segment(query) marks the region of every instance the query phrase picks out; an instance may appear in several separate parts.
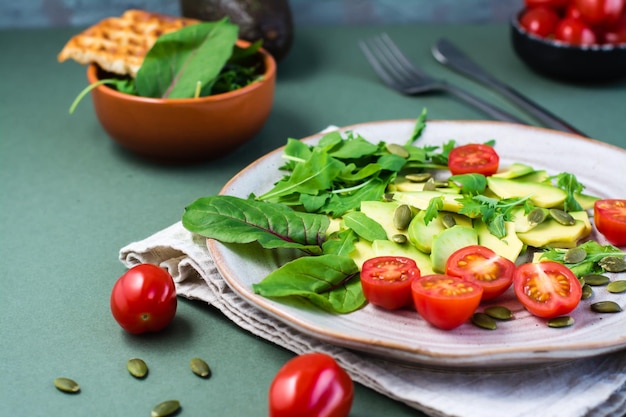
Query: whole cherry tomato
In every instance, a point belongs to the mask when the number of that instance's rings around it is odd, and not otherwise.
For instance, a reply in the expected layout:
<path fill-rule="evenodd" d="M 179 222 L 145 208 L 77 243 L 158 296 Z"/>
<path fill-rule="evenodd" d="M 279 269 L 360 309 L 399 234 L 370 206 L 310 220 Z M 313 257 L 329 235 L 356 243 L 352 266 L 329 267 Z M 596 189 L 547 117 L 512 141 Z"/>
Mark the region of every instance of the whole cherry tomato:
<path fill-rule="evenodd" d="M 555 30 L 555 39 L 574 45 L 589 45 L 597 43 L 597 36 L 590 26 L 583 22 L 582 20 L 569 17 L 566 17 L 560 21 Z"/>
<path fill-rule="evenodd" d="M 614 245 L 622 246 L 626 244 L 626 200 L 616 199 L 605 199 L 594 202 L 594 222 L 597 229 L 602 234 Z"/>
<path fill-rule="evenodd" d="M 570 313 L 579 304 L 582 294 L 582 288 L 580 282 L 571 270 L 561 263 L 550 261 L 544 262 L 528 263 L 518 266 L 514 274 L 513 284 L 516 296 L 522 305 L 533 315 L 544 318 L 551 318 Z"/>
<path fill-rule="evenodd" d="M 361 284 L 364 295 L 369 302 L 375 305 L 391 310 L 402 308 L 412 303 L 411 284 L 414 278 L 419 278 L 421 274 L 414 260 L 405 257 L 393 256 L 381 256 L 366 260 L 362 266 L 361 277 Z"/>
<path fill-rule="evenodd" d="M 611 44 L 626 44 L 626 9 L 615 23 L 610 26 L 606 28 L 603 34 L 603 42 Z"/>
<path fill-rule="evenodd" d="M 449 153 L 448 160 L 448 167 L 453 175 L 476 173 L 482 174 L 488 176 L 497 172 L 499 165 L 499 157 L 493 147 L 482 144 L 468 144 L 456 147 Z"/>
<path fill-rule="evenodd" d="M 276 374 L 271 384 L 269 392 L 269 417 L 347 417 L 352 405 L 354 394 L 354 386 L 350 377 L 331 356 L 321 353 L 310 353 L 297 356 L 286 363 Z"/>
<path fill-rule="evenodd" d="M 479 285 L 483 288 L 482 300 L 489 300 L 505 292 L 511 285 L 513 281 L 513 274 L 516 268 L 514 263 L 508 259 L 498 255 L 492 250 L 486 247 L 478 245 L 472 245 L 460 249 L 451 254 L 446 263 L 446 274 L 459 277 L 465 280 L 473 282 Z"/>
<path fill-rule="evenodd" d="M 525 0 L 526 8 L 543 7 L 542 6 L 557 10 L 565 8 L 569 4 L 570 0 Z"/>
<path fill-rule="evenodd" d="M 413 281 L 412 292 L 415 306 L 418 312 L 427 322 L 441 329 L 448 330 L 456 328 L 469 320 L 480 303 L 483 291 L 482 287 L 475 283 L 447 275 L 434 274 L 424 276 Z"/>
<path fill-rule="evenodd" d="M 520 16 L 520 24 L 529 33 L 542 37 L 552 36 L 560 19 L 559 14 L 553 9 L 546 7 L 536 7 L 527 10 Z"/>
<path fill-rule="evenodd" d="M 573 0 L 573 3 L 579 11 L 582 20 L 592 26 L 605 26 L 610 25 L 616 22 L 620 16 L 624 7 L 624 0 Z"/>
<path fill-rule="evenodd" d="M 177 306 L 176 292 L 174 282 L 170 274 L 164 269 L 152 264 L 140 264 L 130 269 L 117 280 L 113 287 L 110 300 L 110 308 L 115 319 L 122 328 L 131 333 L 135 334 L 159 331 L 166 327 L 174 318 Z"/>

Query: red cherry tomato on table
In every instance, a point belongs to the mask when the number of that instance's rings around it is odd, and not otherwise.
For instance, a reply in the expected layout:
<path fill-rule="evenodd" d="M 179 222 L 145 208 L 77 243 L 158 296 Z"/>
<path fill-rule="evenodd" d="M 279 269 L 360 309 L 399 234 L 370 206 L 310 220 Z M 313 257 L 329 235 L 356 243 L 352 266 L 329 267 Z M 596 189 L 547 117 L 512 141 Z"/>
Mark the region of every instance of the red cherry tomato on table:
<path fill-rule="evenodd" d="M 448 160 L 448 167 L 453 175 L 476 173 L 482 174 L 487 176 L 492 175 L 497 172 L 499 165 L 499 157 L 493 147 L 482 144 L 469 144 L 456 147 L 449 153 Z"/>
<path fill-rule="evenodd" d="M 424 276 L 413 281 L 412 292 L 415 306 L 418 312 L 427 322 L 441 329 L 448 330 L 458 327 L 469 320 L 480 303 L 483 291 L 482 287 L 475 283 L 447 275 L 433 274 Z"/>
<path fill-rule="evenodd" d="M 567 17 L 560 21 L 555 30 L 555 39 L 574 45 L 591 45 L 597 43 L 597 36 L 590 26 L 583 22 L 582 20 L 569 17 Z"/>
<path fill-rule="evenodd" d="M 523 306 L 533 315 L 544 318 L 551 318 L 570 313 L 579 304 L 582 293 L 582 288 L 579 281 L 572 271 L 563 264 L 551 261 L 546 262 L 530 263 L 523 264 L 516 268 L 513 284 L 516 296 Z"/>
<path fill-rule="evenodd" d="M 607 27 L 603 34 L 603 42 L 611 44 L 626 44 L 626 5 L 625 10 L 621 17 L 618 20 L 618 21 L 609 27 Z"/>
<path fill-rule="evenodd" d="M 564 8 L 569 4 L 570 0 L 526 0 L 524 1 L 526 8 L 545 7 L 551 8 L 556 10 Z"/>
<path fill-rule="evenodd" d="M 486 247 L 478 245 L 471 245 L 458 250 L 451 254 L 446 264 L 446 275 L 456 276 L 465 280 L 473 282 L 479 285 L 483 288 L 482 300 L 489 300 L 505 292 L 511 285 L 513 281 L 513 274 L 515 270 L 515 264 L 510 260 L 498 255 L 492 250 Z"/>
<path fill-rule="evenodd" d="M 405 257 L 393 256 L 382 256 L 370 259 L 364 262 L 361 273 L 361 283 L 364 295 L 369 302 L 375 305 L 391 310 L 402 308 L 412 303 L 411 284 L 414 279 L 420 277 L 421 273 L 415 262 L 411 259 Z"/>
<path fill-rule="evenodd" d="M 573 0 L 573 3 L 580 13 L 582 20 L 592 26 L 604 26 L 613 24 L 618 20 L 624 8 L 624 0 Z"/>
<path fill-rule="evenodd" d="M 298 356 L 287 362 L 276 374 L 269 389 L 269 417 L 348 417 L 352 405 L 354 394 L 354 386 L 350 377 L 331 356 L 321 353 L 311 353 Z"/>
<path fill-rule="evenodd" d="M 622 246 L 626 245 L 626 200 L 616 199 L 597 200 L 594 204 L 594 223 L 598 231 L 604 235 L 613 245 Z"/>
<path fill-rule="evenodd" d="M 177 306 L 176 292 L 174 282 L 170 274 L 164 269 L 152 264 L 141 264 L 130 269 L 116 281 L 112 290 L 110 301 L 110 308 L 115 319 L 122 328 L 131 333 L 135 334 L 159 331 L 166 327 L 174 318 Z"/>
<path fill-rule="evenodd" d="M 520 17 L 520 24 L 527 32 L 542 37 L 547 37 L 553 35 L 560 20 L 560 17 L 558 13 L 552 9 L 547 7 L 537 7 L 526 10 Z"/>

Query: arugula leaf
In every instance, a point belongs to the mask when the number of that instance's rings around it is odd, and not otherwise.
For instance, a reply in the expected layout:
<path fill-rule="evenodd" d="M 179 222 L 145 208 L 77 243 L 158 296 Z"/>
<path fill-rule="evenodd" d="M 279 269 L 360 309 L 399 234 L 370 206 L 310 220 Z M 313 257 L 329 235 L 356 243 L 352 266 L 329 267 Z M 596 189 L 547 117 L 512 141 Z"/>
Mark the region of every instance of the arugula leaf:
<path fill-rule="evenodd" d="M 359 211 L 352 211 L 344 214 L 342 217 L 346 227 L 352 230 L 361 237 L 371 242 L 375 240 L 383 240 L 387 239 L 387 234 L 384 228 L 380 224 L 363 213 Z"/>
<path fill-rule="evenodd" d="M 284 205 L 261 202 L 229 196 L 218 195 L 198 199 L 186 208 L 182 218 L 183 226 L 192 232 L 227 243 L 248 243 L 256 241 L 264 248 L 295 248 L 311 254 L 318 254 L 322 252 L 321 245 L 325 239 L 330 220 L 325 215 L 297 212 Z"/>
<path fill-rule="evenodd" d="M 408 140 L 405 145 L 412 145 L 421 135 L 426 126 L 427 116 L 427 109 L 423 108 L 422 112 L 417 119 L 411 136 Z"/>
<path fill-rule="evenodd" d="M 354 311 L 365 305 L 366 301 L 362 291 L 359 276 L 359 268 L 350 257 L 334 255 L 323 255 L 319 256 L 298 258 L 287 263 L 267 276 L 259 284 L 253 284 L 253 291 L 261 296 L 274 298 L 289 297 L 303 297 L 315 305 L 327 311 L 342 314 Z"/>
<path fill-rule="evenodd" d="M 598 264 L 603 258 L 614 256 L 626 256 L 626 252 L 621 251 L 620 249 L 612 245 L 602 245 L 595 241 L 590 240 L 577 246 L 579 248 L 585 250 L 586 256 L 582 261 L 575 263 L 566 263 L 566 255 L 570 249 L 552 248 L 548 249 L 541 255 L 540 259 L 546 259 L 558 262 L 567 266 L 579 277 L 591 273 L 601 273 L 605 270 Z"/>
<path fill-rule="evenodd" d="M 513 214 L 514 208 L 523 205 L 527 211 L 530 209 L 530 196 L 522 198 L 496 199 L 481 194 L 477 195 L 463 195 L 459 200 L 463 206 L 459 212 L 473 218 L 481 216 L 484 222 L 492 234 L 501 239 L 507 236 L 505 222 L 513 220 Z"/>
<path fill-rule="evenodd" d="M 575 211 L 582 211 L 582 207 L 575 198 L 575 194 L 580 194 L 584 190 L 585 186 L 578 181 L 575 175 L 565 172 L 550 177 L 550 180 L 556 180 L 556 186 L 560 188 L 566 192 L 566 198 L 564 202 L 564 211 L 568 212 Z"/>

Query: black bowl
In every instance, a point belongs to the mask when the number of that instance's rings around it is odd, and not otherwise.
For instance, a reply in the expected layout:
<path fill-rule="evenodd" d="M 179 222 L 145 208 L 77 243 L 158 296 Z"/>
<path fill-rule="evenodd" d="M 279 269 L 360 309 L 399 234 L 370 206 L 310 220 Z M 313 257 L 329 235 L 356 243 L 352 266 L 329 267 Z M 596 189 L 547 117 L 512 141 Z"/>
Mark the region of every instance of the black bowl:
<path fill-rule="evenodd" d="M 626 44 L 612 45 L 605 44 L 601 45 L 577 46 L 554 40 L 539 37 L 529 33 L 520 26 L 519 19 L 522 12 L 514 15 L 511 21 L 511 33 L 513 46 L 516 53 L 528 66 L 539 73 L 557 79 L 565 81 L 603 83 L 617 80 L 621 78 L 626 78 Z"/>

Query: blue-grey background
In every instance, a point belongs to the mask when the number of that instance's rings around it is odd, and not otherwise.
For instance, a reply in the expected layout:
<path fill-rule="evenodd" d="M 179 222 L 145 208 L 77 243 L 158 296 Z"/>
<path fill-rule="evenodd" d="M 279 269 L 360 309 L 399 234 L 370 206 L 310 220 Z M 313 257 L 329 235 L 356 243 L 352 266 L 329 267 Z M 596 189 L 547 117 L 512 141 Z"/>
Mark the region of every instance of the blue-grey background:
<path fill-rule="evenodd" d="M 507 20 L 514 11 L 522 7 L 523 0 L 289 0 L 296 25 L 327 24 L 358 24 L 432 22 L 502 22 Z M 90 25 L 106 17 L 119 15 L 127 9 L 135 8 L 175 15 L 181 14 L 178 0 L 11 0 L 0 2 L 0 28 L 23 27 L 76 26 Z"/>

